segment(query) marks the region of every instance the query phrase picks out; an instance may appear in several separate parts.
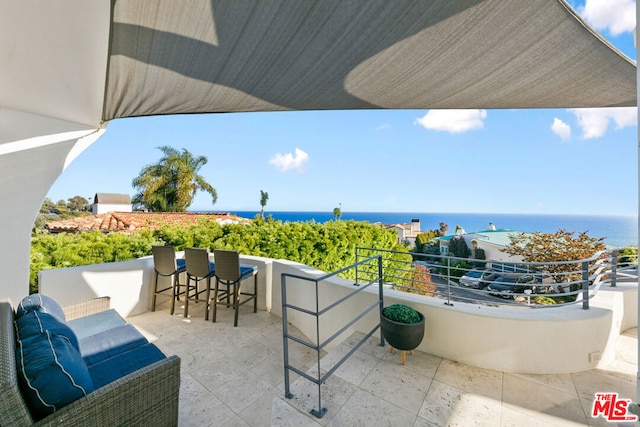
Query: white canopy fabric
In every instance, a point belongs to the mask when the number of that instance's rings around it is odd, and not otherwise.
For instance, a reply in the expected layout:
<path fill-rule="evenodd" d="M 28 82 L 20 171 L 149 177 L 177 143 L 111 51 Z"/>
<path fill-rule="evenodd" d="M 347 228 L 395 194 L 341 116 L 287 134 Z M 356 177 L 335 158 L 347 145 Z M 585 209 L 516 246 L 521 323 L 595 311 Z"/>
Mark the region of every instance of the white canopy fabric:
<path fill-rule="evenodd" d="M 241 0 L 189 0 L 118 0 L 107 2 L 80 0 L 54 2 L 1 0 L 0 25 L 7 36 L 0 38 L 0 54 L 4 61 L 0 69 L 0 106 L 94 126 L 115 118 L 163 114 L 326 109 L 539 108 L 636 106 L 636 72 L 634 62 L 623 56 L 581 20 L 564 0 L 353 0 Z"/>

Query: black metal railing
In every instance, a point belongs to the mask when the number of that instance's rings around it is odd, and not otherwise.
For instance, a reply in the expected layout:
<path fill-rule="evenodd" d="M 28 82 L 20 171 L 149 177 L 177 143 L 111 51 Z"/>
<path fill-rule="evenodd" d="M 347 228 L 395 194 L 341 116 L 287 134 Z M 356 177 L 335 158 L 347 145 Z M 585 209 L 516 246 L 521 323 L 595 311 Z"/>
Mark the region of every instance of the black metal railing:
<path fill-rule="evenodd" d="M 598 252 L 588 259 L 573 261 L 551 262 L 520 262 L 470 259 L 444 255 L 435 255 L 357 247 L 356 252 L 356 281 L 362 280 L 366 282 L 376 272 L 365 264 L 358 265 L 358 260 L 377 254 L 382 255 L 384 287 L 443 299 L 445 304 L 452 305 L 456 302 L 498 306 L 506 305 L 532 308 L 553 307 L 581 303 L 584 309 L 589 309 L 589 301 L 603 285 L 614 287 L 621 281 L 638 281 L 638 255 L 624 253 L 617 249 Z M 524 282 L 501 287 L 506 291 L 495 290 L 504 279 L 500 276 L 511 276 Z M 483 275 L 481 279 L 472 282 L 464 281 L 470 271 Z"/>
<path fill-rule="evenodd" d="M 382 271 L 382 255 L 375 255 L 332 273 L 316 278 L 312 278 L 295 274 L 283 273 L 281 279 L 282 301 L 283 349 L 284 365 L 285 395 L 288 399 L 294 397 L 290 390 L 290 371 L 295 372 L 318 386 L 318 408 L 310 411 L 315 417 L 322 418 L 327 411 L 322 404 L 322 384 L 380 327 L 379 318 L 371 330 L 347 353 L 332 367 L 322 374 L 320 363 L 322 350 L 350 327 L 374 309 L 382 310 L 383 306 Z M 378 299 L 372 304 L 359 313 L 321 342 L 320 326 L 322 316 L 327 314 L 366 289 L 374 284 L 378 284 Z M 361 284 L 345 296 L 321 308 L 319 300 L 319 294 L 321 283 L 350 269 L 356 269 L 367 265 L 370 272 L 377 269 L 377 273 L 367 283 Z M 294 341 L 315 351 L 317 358 L 317 376 L 315 377 L 290 364 L 289 353 L 289 341 Z M 315 330 L 316 338 L 315 343 L 289 334 L 287 310 L 292 310 L 306 314 L 315 318 Z M 314 303 L 316 308 L 310 309 L 289 303 L 287 297 L 287 287 L 292 285 L 290 280 L 299 280 L 298 286 L 309 287 L 309 291 L 313 290 L 315 298 Z M 384 341 L 381 335 L 380 345 L 384 345 Z M 310 296 L 313 292 L 308 292 L 305 296 Z"/>

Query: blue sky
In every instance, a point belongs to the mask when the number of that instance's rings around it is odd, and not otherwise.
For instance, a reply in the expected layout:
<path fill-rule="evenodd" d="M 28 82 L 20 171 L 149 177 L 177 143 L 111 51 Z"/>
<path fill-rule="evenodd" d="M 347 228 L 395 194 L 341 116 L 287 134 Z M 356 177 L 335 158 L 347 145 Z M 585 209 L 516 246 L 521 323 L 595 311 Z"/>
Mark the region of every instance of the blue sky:
<path fill-rule="evenodd" d="M 198 193 L 190 210 L 238 211 L 260 209 L 260 189 L 269 193 L 267 211 L 331 211 L 341 203 L 342 211 L 567 214 L 605 214 L 638 215 L 637 108 L 628 109 L 556 110 L 381 110 L 215 114 L 118 119 L 109 124 L 107 132 L 72 163 L 51 188 L 48 197 L 55 201 L 79 195 L 88 198 L 98 192 L 134 194 L 131 182 L 144 166 L 156 162 L 161 156 L 158 146 L 167 145 L 209 158 L 199 173 L 218 190 L 218 202 L 213 206 L 208 195 Z M 635 1 L 623 0 L 568 1 L 593 26 L 628 57 L 636 59 L 632 32 L 635 25 Z"/>

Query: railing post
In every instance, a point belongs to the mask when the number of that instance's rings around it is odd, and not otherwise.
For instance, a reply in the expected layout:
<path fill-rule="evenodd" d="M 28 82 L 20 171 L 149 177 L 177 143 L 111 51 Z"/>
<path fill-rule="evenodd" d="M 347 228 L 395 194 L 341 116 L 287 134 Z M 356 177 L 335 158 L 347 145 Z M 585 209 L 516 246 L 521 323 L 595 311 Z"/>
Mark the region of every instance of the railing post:
<path fill-rule="evenodd" d="M 357 285 L 359 282 L 359 273 L 358 275 L 359 269 L 358 263 L 359 259 L 359 247 L 356 246 L 355 253 L 355 260 L 356 264 L 355 271 L 355 284 Z"/>
<path fill-rule="evenodd" d="M 283 347 L 284 369 L 285 391 L 285 397 L 290 399 L 294 397 L 290 390 L 289 366 L 288 351 L 288 329 L 287 310 L 286 287 L 286 277 L 283 273 L 281 276 L 281 289 L 282 311 L 283 337 Z"/>
<path fill-rule="evenodd" d="M 447 257 L 447 300 L 444 304 L 449 306 L 453 306 L 453 305 L 450 300 L 451 292 L 451 257 Z"/>
<path fill-rule="evenodd" d="M 617 271 L 618 255 L 618 251 L 619 250 L 615 249 L 612 251 L 612 255 L 611 257 L 612 261 L 611 274 L 611 287 L 616 287 L 617 285 Z"/>
<path fill-rule="evenodd" d="M 589 309 L 589 261 L 582 261 L 582 278 L 583 300 L 583 309 Z"/>
<path fill-rule="evenodd" d="M 378 260 L 378 273 L 379 295 L 379 299 L 380 303 L 379 310 L 379 317 L 378 321 L 379 323 L 382 315 L 382 311 L 384 307 L 383 282 L 382 267 L 383 269 L 382 256 L 383 255 L 379 255 Z M 382 332 L 381 325 L 380 327 L 380 345 L 384 347 L 384 338 Z"/>
<path fill-rule="evenodd" d="M 316 325 L 317 367 L 318 375 L 317 379 L 318 395 L 318 409 L 313 409 L 309 412 L 318 418 L 322 418 L 326 412 L 328 410 L 322 406 L 322 383 L 320 380 L 322 376 L 321 367 L 320 335 L 319 316 L 319 282 L 315 279 L 315 309 Z"/>

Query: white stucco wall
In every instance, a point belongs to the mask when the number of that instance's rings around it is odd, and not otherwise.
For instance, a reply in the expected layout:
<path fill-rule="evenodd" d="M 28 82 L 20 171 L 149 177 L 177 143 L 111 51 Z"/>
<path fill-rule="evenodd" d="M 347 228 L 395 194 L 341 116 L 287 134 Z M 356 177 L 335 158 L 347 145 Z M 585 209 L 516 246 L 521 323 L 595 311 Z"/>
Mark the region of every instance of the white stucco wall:
<path fill-rule="evenodd" d="M 498 307 L 460 303 L 448 306 L 440 299 L 419 296 L 389 289 L 384 290 L 385 305 L 401 302 L 412 306 L 424 314 L 426 319 L 425 337 L 418 350 L 473 366 L 509 372 L 540 374 L 552 374 L 576 372 L 604 366 L 613 360 L 616 340 L 621 331 L 637 326 L 637 304 L 638 290 L 636 284 L 623 284 L 615 288 L 602 288 L 590 302 L 591 308 L 585 311 L 580 304 L 564 307 L 531 309 Z M 133 261 L 56 270 L 41 271 L 41 291 L 66 305 L 97 296 L 110 296 L 114 307 L 125 317 L 144 312 L 150 306 L 153 275 L 152 259 L 146 258 Z M 282 273 L 318 279 L 326 273 L 295 262 L 243 256 L 241 262 L 258 266 L 259 308 L 282 317 Z M 319 343 L 323 342 L 365 309 L 375 303 L 379 289 L 374 286 L 321 316 Z M 315 285 L 313 281 L 287 278 L 287 303 L 315 311 Z M 320 283 L 318 290 L 320 310 L 357 289 L 353 282 L 334 277 Z M 315 344 L 316 336 L 315 316 L 289 309 L 287 313 L 287 321 L 298 328 Z M 378 321 L 377 307 L 352 326 L 340 337 L 325 348 L 329 350 L 355 331 L 368 333 Z"/>
<path fill-rule="evenodd" d="M 146 312 L 152 307 L 152 300 L 155 275 L 153 268 L 153 260 L 150 256 L 135 260 L 60 269 L 42 270 L 39 274 L 39 292 L 50 296 L 64 306 L 73 304 L 97 297 L 109 296 L 111 300 L 111 307 L 115 309 L 124 317 L 132 316 Z M 271 288 L 271 260 L 259 257 L 241 256 L 241 264 L 258 265 L 258 290 L 259 294 L 258 307 L 262 310 L 269 310 L 271 302 L 270 296 Z M 159 277 L 161 287 L 166 287 L 166 281 L 171 279 L 164 277 Z M 184 252 L 179 252 L 175 255 L 179 258 L 184 257 Z M 187 280 L 184 275 L 180 279 L 183 284 Z M 158 299 L 170 297 L 158 296 Z"/>
<path fill-rule="evenodd" d="M 92 213 L 95 215 L 102 214 L 110 212 L 132 212 L 133 209 L 132 204 L 112 204 L 98 203 L 94 203 L 92 207 Z"/>

